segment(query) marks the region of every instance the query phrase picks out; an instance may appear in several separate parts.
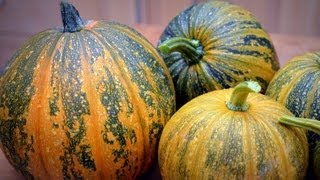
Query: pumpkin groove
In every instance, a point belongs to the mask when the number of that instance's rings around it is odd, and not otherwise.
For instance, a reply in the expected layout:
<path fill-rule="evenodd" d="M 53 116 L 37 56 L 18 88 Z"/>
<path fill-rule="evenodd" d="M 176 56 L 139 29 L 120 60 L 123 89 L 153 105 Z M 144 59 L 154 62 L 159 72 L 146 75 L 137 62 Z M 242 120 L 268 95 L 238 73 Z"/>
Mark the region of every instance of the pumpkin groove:
<path fill-rule="evenodd" d="M 51 29 L 40 33 L 32 37 L 13 57 L 0 79 L 0 145 L 10 163 L 28 179 L 81 179 L 85 178 L 100 179 L 132 179 L 140 176 L 149 169 L 154 159 L 157 145 L 162 129 L 175 110 L 174 88 L 169 72 L 160 56 L 148 41 L 133 29 L 115 22 L 97 21 L 83 21 L 83 27 L 69 27 L 76 30 L 60 29 Z"/>

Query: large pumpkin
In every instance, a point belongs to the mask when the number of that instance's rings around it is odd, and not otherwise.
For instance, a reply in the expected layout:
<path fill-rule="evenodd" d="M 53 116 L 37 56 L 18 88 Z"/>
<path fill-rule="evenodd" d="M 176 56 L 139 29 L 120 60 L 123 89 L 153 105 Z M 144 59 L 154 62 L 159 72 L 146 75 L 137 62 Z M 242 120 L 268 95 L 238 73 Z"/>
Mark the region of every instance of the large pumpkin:
<path fill-rule="evenodd" d="M 170 71 L 175 85 L 177 98 L 177 105 L 179 107 L 191 99 L 203 93 L 218 89 L 222 89 L 232 87 L 245 80 L 254 80 L 259 82 L 262 87 L 262 93 L 266 90 L 268 84 L 274 74 L 279 68 L 279 62 L 273 45 L 269 36 L 252 14 L 246 10 L 238 6 L 221 1 L 207 1 L 209 2 L 196 4 L 179 13 L 176 17 L 174 17 L 165 29 L 160 38 L 158 47 Z"/>
<path fill-rule="evenodd" d="M 293 58 L 286 63 L 276 74 L 272 80 L 266 92 L 266 95 L 270 96 L 281 103 L 285 105 L 296 117 L 309 118 L 313 119 L 320 120 L 320 52 L 310 52 Z M 310 171 L 313 165 L 314 159 L 320 159 L 320 135 L 309 131 L 308 136 L 310 147 Z M 318 167 L 314 172 L 318 174 L 318 178 L 320 178 L 320 161 Z"/>
<path fill-rule="evenodd" d="M 28 179 L 80 179 L 84 178 L 99 179 L 132 179 L 140 175 L 149 168 L 156 154 L 157 145 L 162 129 L 175 110 L 174 86 L 169 73 L 162 58 L 147 40 L 134 30 L 128 27 L 117 23 L 102 21 L 83 21 L 74 7 L 66 2 L 61 2 L 61 9 L 64 27 L 44 31 L 34 36 L 21 48 L 15 53 L 0 80 L 0 132 L 1 148 L 12 165 Z"/>
<path fill-rule="evenodd" d="M 244 82 L 233 88 L 213 91 L 197 97 L 187 103 L 178 110 L 172 117 L 166 125 L 161 136 L 158 155 L 160 170 L 163 179 L 280 179 L 302 179 L 305 175 L 308 157 L 308 147 L 306 135 L 302 129 L 284 126 L 278 123 L 279 118 L 286 115 L 293 116 L 283 105 L 264 95 L 257 93 L 248 93 L 259 91 L 259 86 L 255 82 Z"/>

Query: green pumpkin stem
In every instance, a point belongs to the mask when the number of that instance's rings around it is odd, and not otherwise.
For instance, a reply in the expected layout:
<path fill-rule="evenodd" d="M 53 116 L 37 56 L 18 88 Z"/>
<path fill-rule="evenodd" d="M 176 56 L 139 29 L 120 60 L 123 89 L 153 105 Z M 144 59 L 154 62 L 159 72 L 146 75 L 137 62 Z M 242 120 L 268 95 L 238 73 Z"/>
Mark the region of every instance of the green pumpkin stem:
<path fill-rule="evenodd" d="M 249 105 L 246 101 L 249 94 L 250 93 L 254 92 L 256 93 L 260 92 L 261 88 L 261 87 L 257 82 L 253 81 L 244 81 L 246 82 L 242 82 L 235 87 L 231 95 L 231 97 L 229 101 L 227 102 L 227 106 L 230 110 L 237 111 L 247 111 L 249 107 Z"/>
<path fill-rule="evenodd" d="M 309 130 L 318 134 L 320 134 L 320 121 L 318 120 L 304 118 L 300 118 L 289 116 L 284 116 L 279 119 L 279 122 L 284 124 L 298 127 L 303 128 Z"/>
<path fill-rule="evenodd" d="M 187 62 L 190 65 L 198 63 L 204 54 L 202 45 L 200 44 L 199 40 L 185 38 L 183 37 L 174 37 L 165 41 L 158 46 L 158 49 L 164 54 L 169 55 L 174 52 L 180 52 Z"/>
<path fill-rule="evenodd" d="M 71 4 L 67 2 L 63 1 L 61 1 L 60 5 L 60 9 L 63 23 L 64 31 L 64 32 L 68 32 L 72 33 L 73 32 L 77 32 L 81 30 L 84 26 L 84 22 L 80 16 L 78 10 Z"/>

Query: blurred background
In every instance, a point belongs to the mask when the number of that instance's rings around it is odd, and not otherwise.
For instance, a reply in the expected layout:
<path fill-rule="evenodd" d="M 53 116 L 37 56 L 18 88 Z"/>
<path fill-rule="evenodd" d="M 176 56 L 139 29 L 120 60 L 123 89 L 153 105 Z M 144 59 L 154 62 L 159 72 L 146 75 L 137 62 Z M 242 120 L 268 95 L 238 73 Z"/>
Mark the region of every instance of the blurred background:
<path fill-rule="evenodd" d="M 61 21 L 59 9 L 59 0 L 0 0 L 0 69 L 2 69 L 15 50 L 21 46 L 28 38 L 38 32 L 53 27 L 61 26 Z M 99 19 L 114 20 L 128 25 L 145 24 L 150 24 L 164 28 L 171 19 L 179 12 L 194 3 L 206 1 L 204 0 L 89 0 L 68 0 L 75 5 L 84 19 Z M 269 33 L 282 34 L 290 34 L 299 36 L 320 37 L 320 0 L 225 0 L 232 3 L 237 4 L 247 9 L 253 13 Z"/>

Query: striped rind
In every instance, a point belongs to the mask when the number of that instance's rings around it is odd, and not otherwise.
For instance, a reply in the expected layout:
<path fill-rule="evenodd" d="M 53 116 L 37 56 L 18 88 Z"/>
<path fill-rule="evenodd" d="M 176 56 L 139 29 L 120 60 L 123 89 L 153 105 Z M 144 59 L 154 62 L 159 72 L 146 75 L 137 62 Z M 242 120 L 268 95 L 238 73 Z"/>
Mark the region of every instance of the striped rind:
<path fill-rule="evenodd" d="M 84 178 L 103 179 L 107 178 L 118 179 L 138 177 L 148 169 L 153 161 L 162 129 L 175 110 L 175 99 L 173 83 L 168 70 L 161 57 L 148 41 L 141 34 L 126 26 L 114 22 L 98 21 L 90 21 L 80 32 L 66 33 L 56 29 L 44 31 L 34 36 L 21 48 L 14 55 L 0 80 L 0 132 L 1 148 L 12 165 L 28 179 L 48 178 L 53 179 L 80 179 Z"/>
<path fill-rule="evenodd" d="M 270 37 L 251 13 L 240 7 L 221 1 L 211 1 L 209 2 L 196 4 L 181 12 L 169 23 L 160 38 L 159 44 L 173 37 L 185 37 L 191 39 L 197 39 L 203 47 L 204 54 L 199 63 L 190 65 L 187 63 L 186 58 L 179 53 L 173 53 L 170 55 L 162 55 L 169 69 L 175 84 L 177 99 L 177 103 L 183 104 L 189 100 L 203 93 L 218 89 L 233 87 L 240 82 L 247 80 L 254 80 L 259 82 L 262 87 L 262 93 L 266 90 L 268 84 L 279 67 L 278 59 Z"/>
<path fill-rule="evenodd" d="M 320 119 L 320 52 L 313 52 L 298 56 L 288 61 L 276 74 L 270 84 L 265 94 L 273 98 L 286 106 L 295 116 L 309 118 Z"/>
<path fill-rule="evenodd" d="M 310 118 L 320 120 L 320 52 L 310 52 L 293 58 L 288 61 L 275 75 L 268 87 L 266 94 L 287 107 L 296 117 Z M 316 134 L 312 132 L 308 132 L 308 136 L 310 152 L 310 162 L 309 166 L 311 167 L 315 164 L 319 164 L 319 163 L 313 161 L 320 158 L 319 149 L 320 135 Z M 314 171 L 320 178 L 320 170 L 319 165 L 316 165 Z"/>
<path fill-rule="evenodd" d="M 296 128 L 284 126 L 278 123 L 278 118 L 284 115 L 292 115 L 285 107 L 268 97 L 258 94 L 249 94 L 247 101 L 250 106 L 248 112 L 238 112 L 227 109 L 226 103 L 229 99 L 232 91 L 232 89 L 209 92 L 192 100 L 186 104 L 176 112 L 166 125 L 161 136 L 159 147 L 158 155 L 160 170 L 163 179 L 302 179 L 306 172 L 308 156 L 308 148 L 306 136 L 303 130 Z"/>

